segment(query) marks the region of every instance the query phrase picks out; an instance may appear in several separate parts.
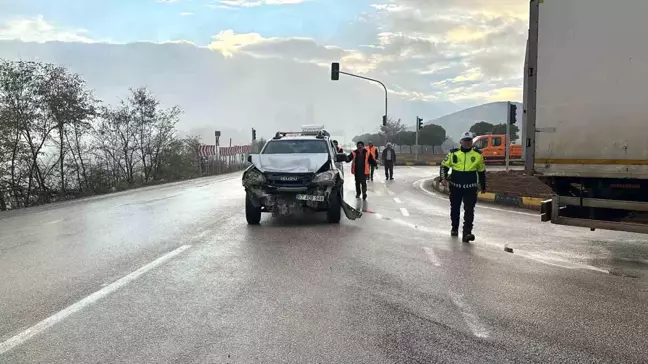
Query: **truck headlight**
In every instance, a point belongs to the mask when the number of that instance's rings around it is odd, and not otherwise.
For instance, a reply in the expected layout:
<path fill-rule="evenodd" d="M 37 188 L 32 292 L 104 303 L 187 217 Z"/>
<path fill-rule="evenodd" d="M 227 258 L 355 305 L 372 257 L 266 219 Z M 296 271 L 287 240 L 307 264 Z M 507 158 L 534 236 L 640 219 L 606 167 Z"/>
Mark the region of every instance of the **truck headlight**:
<path fill-rule="evenodd" d="M 316 183 L 324 184 L 333 183 L 335 180 L 336 176 L 335 172 L 331 171 L 326 171 L 316 175 L 311 182 Z"/>

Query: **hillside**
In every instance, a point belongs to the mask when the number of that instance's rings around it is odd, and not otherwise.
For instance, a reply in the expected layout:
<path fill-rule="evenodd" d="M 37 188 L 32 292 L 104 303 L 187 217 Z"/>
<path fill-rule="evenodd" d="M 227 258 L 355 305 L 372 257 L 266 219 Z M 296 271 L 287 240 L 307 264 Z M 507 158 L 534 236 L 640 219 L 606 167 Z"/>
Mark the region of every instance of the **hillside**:
<path fill-rule="evenodd" d="M 447 136 L 455 140 L 463 133 L 469 130 L 472 125 L 479 121 L 485 121 L 489 123 L 496 124 L 504 123 L 507 117 L 506 102 L 494 102 L 477 106 L 453 113 L 424 123 L 426 124 L 436 124 L 446 128 Z M 517 108 L 517 127 L 522 128 L 522 113 L 523 111 L 522 104 L 516 102 Z"/>

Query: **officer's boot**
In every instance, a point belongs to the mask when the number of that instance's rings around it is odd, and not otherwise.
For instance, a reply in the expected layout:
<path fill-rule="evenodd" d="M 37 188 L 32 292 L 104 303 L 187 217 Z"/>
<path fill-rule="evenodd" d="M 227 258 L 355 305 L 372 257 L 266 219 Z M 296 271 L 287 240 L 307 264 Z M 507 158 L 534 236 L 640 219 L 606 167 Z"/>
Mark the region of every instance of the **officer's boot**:
<path fill-rule="evenodd" d="M 470 242 L 475 240 L 475 236 L 471 233 L 464 232 L 462 238 L 462 242 L 466 243 L 470 243 Z"/>
<path fill-rule="evenodd" d="M 451 237 L 458 237 L 459 234 L 458 229 L 459 228 L 452 227 L 451 232 Z"/>

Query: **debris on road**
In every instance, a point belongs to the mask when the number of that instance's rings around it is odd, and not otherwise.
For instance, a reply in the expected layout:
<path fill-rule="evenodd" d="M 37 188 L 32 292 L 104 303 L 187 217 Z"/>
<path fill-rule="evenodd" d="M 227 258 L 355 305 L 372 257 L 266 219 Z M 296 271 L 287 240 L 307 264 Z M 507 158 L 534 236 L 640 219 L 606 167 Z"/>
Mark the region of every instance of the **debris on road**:
<path fill-rule="evenodd" d="M 504 251 L 509 253 L 513 253 L 513 248 L 511 248 L 507 246 L 505 246 L 504 249 Z"/>
<path fill-rule="evenodd" d="M 487 187 L 489 192 L 511 196 L 543 198 L 551 198 L 551 188 L 545 184 L 536 177 L 527 175 L 522 171 L 514 170 L 507 171 L 499 171 L 487 172 Z"/>
<path fill-rule="evenodd" d="M 354 208 L 347 203 L 343 200 L 342 201 L 342 208 L 346 216 L 349 220 L 355 220 L 359 218 L 363 215 L 362 212 Z"/>

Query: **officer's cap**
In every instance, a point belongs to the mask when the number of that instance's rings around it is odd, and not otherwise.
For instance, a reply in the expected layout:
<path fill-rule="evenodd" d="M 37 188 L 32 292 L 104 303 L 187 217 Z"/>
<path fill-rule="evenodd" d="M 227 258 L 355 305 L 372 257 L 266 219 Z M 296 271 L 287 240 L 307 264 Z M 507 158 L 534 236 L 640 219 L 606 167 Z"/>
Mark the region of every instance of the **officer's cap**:
<path fill-rule="evenodd" d="M 474 137 L 473 133 L 469 132 L 464 132 L 466 133 L 463 133 L 460 139 L 461 140 L 472 140 Z"/>

